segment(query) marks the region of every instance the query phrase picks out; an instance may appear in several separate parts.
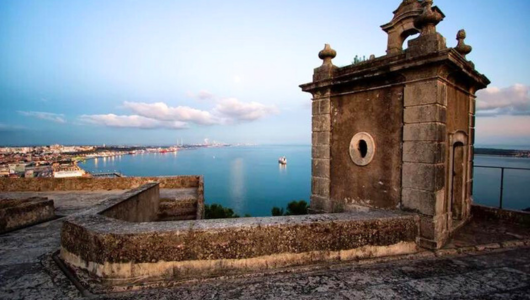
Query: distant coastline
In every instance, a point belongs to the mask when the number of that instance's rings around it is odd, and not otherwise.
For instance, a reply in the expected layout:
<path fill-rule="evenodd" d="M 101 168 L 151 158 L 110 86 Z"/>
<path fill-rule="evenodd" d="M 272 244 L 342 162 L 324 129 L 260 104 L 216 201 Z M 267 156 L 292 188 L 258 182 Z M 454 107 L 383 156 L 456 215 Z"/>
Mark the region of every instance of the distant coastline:
<path fill-rule="evenodd" d="M 491 155 L 495 156 L 514 157 L 518 157 L 529 158 L 530 156 L 530 150 L 517 150 L 507 149 L 485 148 L 475 148 L 474 150 L 474 154 L 477 155 Z"/>

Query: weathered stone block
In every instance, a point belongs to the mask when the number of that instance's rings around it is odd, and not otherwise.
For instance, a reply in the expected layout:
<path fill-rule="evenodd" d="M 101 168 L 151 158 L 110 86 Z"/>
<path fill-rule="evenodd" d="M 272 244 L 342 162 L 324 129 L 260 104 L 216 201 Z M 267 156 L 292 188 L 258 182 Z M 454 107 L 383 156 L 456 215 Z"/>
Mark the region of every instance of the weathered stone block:
<path fill-rule="evenodd" d="M 330 157 L 330 147 L 328 146 L 313 146 L 312 149 L 312 158 L 314 159 L 318 158 L 323 159 L 329 159 Z"/>
<path fill-rule="evenodd" d="M 412 163 L 404 163 L 402 173 L 402 184 L 403 188 L 410 188 L 423 190 L 428 191 L 437 191 L 443 188 L 445 183 L 445 166 L 442 164 L 434 164 Z"/>
<path fill-rule="evenodd" d="M 476 120 L 475 115 L 471 114 L 469 116 L 469 127 L 474 128 L 476 124 Z"/>
<path fill-rule="evenodd" d="M 312 162 L 312 176 L 315 177 L 330 179 L 330 160 L 328 159 L 313 159 Z"/>
<path fill-rule="evenodd" d="M 313 100 L 312 105 L 312 113 L 315 117 L 316 115 L 329 114 L 330 112 L 330 102 L 329 98 L 323 98 L 325 99 L 317 100 Z"/>
<path fill-rule="evenodd" d="M 420 219 L 420 236 L 423 238 L 427 239 L 434 240 L 435 236 L 435 225 L 433 221 L 432 217 L 425 217 L 421 216 Z"/>
<path fill-rule="evenodd" d="M 329 87 L 323 87 L 325 88 L 320 88 L 313 91 L 312 94 L 313 97 L 312 100 L 321 100 L 329 98 L 331 94 L 331 91 Z"/>
<path fill-rule="evenodd" d="M 446 148 L 445 143 L 419 142 L 414 142 L 411 141 L 403 143 L 403 161 L 406 162 L 429 163 L 435 164 L 444 162 L 446 153 L 445 150 Z"/>
<path fill-rule="evenodd" d="M 437 52 L 446 49 L 446 41 L 444 37 L 440 34 L 435 32 L 435 33 L 421 35 L 415 39 L 409 40 L 408 43 L 408 48 L 406 52 L 407 58 L 416 57 L 422 56 L 427 54 Z"/>
<path fill-rule="evenodd" d="M 468 181 L 467 184 L 467 190 L 470 196 L 474 195 L 473 194 L 473 182 L 474 180 L 472 179 Z"/>
<path fill-rule="evenodd" d="M 325 114 L 323 115 L 319 115 L 313 116 L 312 121 L 312 130 L 315 132 L 328 131 L 328 133 L 331 129 L 330 115 L 329 114 Z"/>
<path fill-rule="evenodd" d="M 312 145 L 315 146 L 319 146 L 330 145 L 330 132 L 313 132 L 312 135 Z"/>
<path fill-rule="evenodd" d="M 404 113 L 404 123 L 418 123 L 433 122 L 437 122 L 446 123 L 446 107 L 436 104 L 432 104 L 430 105 L 422 105 L 418 106 L 406 107 Z"/>
<path fill-rule="evenodd" d="M 312 114 L 313 116 L 321 114 L 319 112 L 319 107 L 320 101 L 318 100 L 313 100 L 312 103 Z"/>
<path fill-rule="evenodd" d="M 406 85 L 404 89 L 404 103 L 405 107 L 421 105 L 432 104 L 439 104 L 445 106 L 446 104 L 446 94 L 444 84 L 437 80 L 430 80 L 410 84 Z"/>
<path fill-rule="evenodd" d="M 316 195 L 311 195 L 310 207 L 311 213 L 331 213 L 332 211 L 332 203 L 330 198 Z"/>
<path fill-rule="evenodd" d="M 470 102 L 469 109 L 469 113 L 474 115 L 476 111 L 476 99 L 475 97 L 471 97 Z"/>
<path fill-rule="evenodd" d="M 407 210 L 411 210 L 416 211 L 424 215 L 432 216 L 443 213 L 445 200 L 445 194 L 443 189 L 435 192 L 431 191 L 427 191 L 408 188 L 404 188 L 402 191 L 402 201 L 403 207 Z"/>
<path fill-rule="evenodd" d="M 445 124 L 439 123 L 420 123 L 416 124 L 404 124 L 403 137 L 404 141 L 436 141 L 441 142 L 445 141 L 446 132 L 446 128 Z"/>
<path fill-rule="evenodd" d="M 33 197 L 35 198 L 21 199 L 0 199 L 0 234 L 6 232 L 37 223 L 47 221 L 55 217 L 54 206 L 53 200 L 40 197 Z"/>
<path fill-rule="evenodd" d="M 432 217 L 433 216 L 420 216 L 420 236 L 425 239 L 433 240 L 439 242 L 439 243 L 446 238 L 445 222 L 446 216 L 444 213 L 444 215 L 440 215 Z"/>
<path fill-rule="evenodd" d="M 325 197 L 329 197 L 330 193 L 330 180 L 324 178 L 312 177 L 311 181 L 312 193 L 313 194 L 319 196 Z"/>

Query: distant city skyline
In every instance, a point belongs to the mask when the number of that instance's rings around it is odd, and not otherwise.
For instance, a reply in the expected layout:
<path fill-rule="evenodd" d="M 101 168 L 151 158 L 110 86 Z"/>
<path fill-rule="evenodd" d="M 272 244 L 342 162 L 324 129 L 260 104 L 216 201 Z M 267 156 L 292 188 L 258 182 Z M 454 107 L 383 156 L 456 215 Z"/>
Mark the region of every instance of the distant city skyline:
<path fill-rule="evenodd" d="M 311 144 L 311 97 L 297 86 L 311 81 L 313 69 L 322 63 L 317 55 L 326 42 L 338 52 L 333 64 L 340 66 L 350 65 L 355 56 L 385 55 L 387 37 L 379 26 L 388 22 L 401 0 L 388 0 L 355 2 L 345 1 L 150 1 L 4 0 L 0 4 L 0 146 L 57 144 L 74 145 L 173 145 L 183 140 L 185 144 L 203 143 L 205 139 L 228 143 L 285 144 Z M 448 17 L 437 26 L 450 48 L 456 46 L 456 32 L 463 27 L 467 32 L 466 43 L 474 47 L 468 58 L 492 81 L 488 89 L 478 92 L 476 131 L 476 146 L 530 146 L 530 61 L 526 57 L 530 53 L 529 22 L 526 15 L 530 8 L 529 1 L 434 1 Z"/>

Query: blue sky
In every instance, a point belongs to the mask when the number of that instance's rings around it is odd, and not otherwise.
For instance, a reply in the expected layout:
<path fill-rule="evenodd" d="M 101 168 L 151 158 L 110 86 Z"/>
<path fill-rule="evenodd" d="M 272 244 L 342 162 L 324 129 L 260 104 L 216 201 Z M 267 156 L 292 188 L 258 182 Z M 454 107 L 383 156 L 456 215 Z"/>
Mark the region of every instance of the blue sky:
<path fill-rule="evenodd" d="M 45 144 L 173 144 L 182 139 L 186 143 L 202 142 L 204 138 L 228 143 L 291 144 L 310 144 L 310 94 L 301 92 L 297 85 L 311 81 L 313 69 L 321 64 L 317 54 L 327 42 L 338 52 L 334 64 L 340 66 L 350 64 L 355 55 L 385 55 L 386 34 L 378 27 L 392 19 L 392 11 L 400 4 L 399 0 L 357 1 L 149 1 L 119 0 L 110 1 L 1 0 L 0 9 L 0 145 Z M 526 57 L 530 51 L 529 1 L 472 0 L 450 1 L 439 0 L 435 2 L 447 16 L 437 29 L 446 38 L 449 47 L 456 45 L 456 32 L 463 27 L 467 32 L 467 43 L 473 46 L 473 52 L 468 57 L 492 82 L 489 89 L 479 94 L 476 144 L 481 145 L 530 145 L 530 60 Z"/>

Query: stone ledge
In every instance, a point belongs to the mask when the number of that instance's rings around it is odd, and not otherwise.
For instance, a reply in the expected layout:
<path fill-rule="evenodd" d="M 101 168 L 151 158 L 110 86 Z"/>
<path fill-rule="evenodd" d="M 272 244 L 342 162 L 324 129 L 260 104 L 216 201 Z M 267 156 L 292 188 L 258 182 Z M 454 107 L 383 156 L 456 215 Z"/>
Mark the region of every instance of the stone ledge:
<path fill-rule="evenodd" d="M 6 192 L 17 191 L 78 191 L 82 190 L 86 191 L 97 190 L 124 190 L 137 188 L 147 183 L 154 182 L 160 183 L 160 189 L 166 189 L 189 188 L 200 188 L 202 180 L 202 176 L 169 176 L 167 177 L 131 177 L 109 178 L 85 178 L 81 177 L 75 178 L 0 178 L 0 191 Z"/>
<path fill-rule="evenodd" d="M 80 215 L 70 218 L 64 222 L 61 239 L 61 257 L 67 264 L 87 270 L 105 280 L 128 281 L 138 277 L 153 278 L 171 278 L 175 280 L 197 277 L 214 276 L 228 272 L 241 272 L 335 260 L 345 260 L 412 253 L 417 251 L 415 240 L 418 234 L 418 216 L 386 211 L 368 211 L 370 212 L 279 217 L 147 223 L 131 223 L 108 218 L 101 215 Z"/>
<path fill-rule="evenodd" d="M 38 223 L 50 220 L 56 217 L 55 216 L 54 201 L 49 199 L 38 197 L 26 199 L 0 199 L 0 234 Z"/>
<path fill-rule="evenodd" d="M 479 218 L 484 220 L 499 221 L 520 225 L 524 227 L 530 227 L 530 212 L 501 209 L 474 204 L 473 204 L 471 208 L 471 213 L 474 217 Z"/>
<path fill-rule="evenodd" d="M 174 281 L 181 281 L 199 277 L 203 278 L 236 275 L 242 272 L 253 272 L 312 264 L 321 262 L 346 261 L 411 254 L 417 252 L 417 245 L 413 242 L 400 242 L 394 245 L 380 246 L 364 246 L 356 249 L 339 251 L 318 251 L 307 253 L 285 253 L 253 258 L 237 259 L 204 260 L 196 261 L 162 261 L 151 263 L 123 263 L 87 264 L 91 271 L 102 277 L 107 274 L 112 274 L 114 277 L 105 277 L 104 284 L 117 286 L 130 284 L 131 282 L 136 284 L 154 281 L 162 279 L 167 282 Z M 69 261 L 71 266 L 84 269 L 87 263 L 75 255 L 61 248 L 61 257 Z"/>

